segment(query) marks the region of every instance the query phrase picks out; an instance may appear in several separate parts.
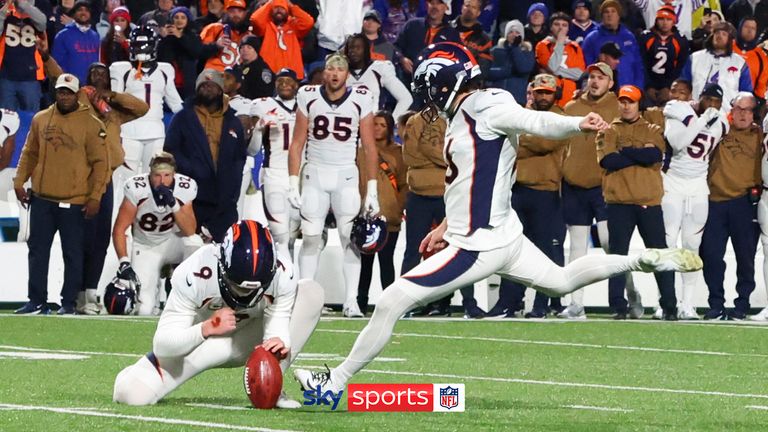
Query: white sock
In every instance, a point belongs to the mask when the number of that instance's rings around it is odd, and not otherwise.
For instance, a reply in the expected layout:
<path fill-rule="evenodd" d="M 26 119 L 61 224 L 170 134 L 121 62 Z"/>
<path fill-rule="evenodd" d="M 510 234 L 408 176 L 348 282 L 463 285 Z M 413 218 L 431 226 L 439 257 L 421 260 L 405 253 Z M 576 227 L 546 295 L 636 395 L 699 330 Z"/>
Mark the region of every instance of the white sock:
<path fill-rule="evenodd" d="M 320 235 L 316 236 L 304 236 L 301 248 L 299 254 L 299 270 L 302 279 L 314 279 L 319 262 L 319 256 L 321 249 L 322 240 Z"/>

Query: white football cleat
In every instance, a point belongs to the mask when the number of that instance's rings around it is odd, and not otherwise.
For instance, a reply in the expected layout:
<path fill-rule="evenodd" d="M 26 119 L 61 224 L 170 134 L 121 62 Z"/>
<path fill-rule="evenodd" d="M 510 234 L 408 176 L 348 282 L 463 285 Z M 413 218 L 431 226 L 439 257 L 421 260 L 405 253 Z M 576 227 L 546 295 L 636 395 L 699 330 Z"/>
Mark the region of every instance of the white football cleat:
<path fill-rule="evenodd" d="M 286 393 L 283 391 L 280 395 L 278 400 L 276 404 L 276 408 L 285 409 L 296 409 L 301 408 L 302 404 L 297 401 L 291 399 L 287 397 Z"/>
<path fill-rule="evenodd" d="M 355 318 L 364 317 L 363 313 L 360 311 L 359 306 L 355 303 L 349 305 L 345 305 L 343 308 L 343 315 L 346 317 L 351 318 Z"/>
<path fill-rule="evenodd" d="M 662 272 L 666 271 L 689 272 L 697 271 L 702 269 L 703 265 L 701 258 L 695 253 L 689 250 L 680 248 L 670 248 L 666 249 L 648 249 L 641 254 L 639 260 L 640 269 L 644 272 Z"/>
<path fill-rule="evenodd" d="M 654 312 L 652 319 L 657 320 L 661 320 L 663 316 L 663 310 L 661 307 L 657 307 Z"/>
<path fill-rule="evenodd" d="M 331 373 L 327 366 L 325 371 L 312 371 L 304 369 L 295 369 L 293 373 L 294 377 L 300 384 L 303 390 L 314 390 L 319 386 L 323 391 L 330 390 L 335 393 L 336 393 L 343 389 L 338 388 L 331 380 Z"/>
<path fill-rule="evenodd" d="M 766 307 L 756 315 L 752 315 L 749 319 L 753 321 L 768 321 L 768 307 Z"/>
<path fill-rule="evenodd" d="M 639 319 L 643 316 L 645 311 L 643 306 L 641 297 L 638 291 L 636 290 L 627 290 L 628 304 L 628 314 L 629 318 L 634 319 Z"/>
<path fill-rule="evenodd" d="M 572 303 L 556 316 L 559 318 L 575 320 L 587 320 L 583 305 Z"/>
<path fill-rule="evenodd" d="M 681 320 L 699 320 L 700 318 L 698 314 L 696 312 L 695 308 L 691 307 L 684 307 L 679 309 L 678 314 L 678 319 Z"/>

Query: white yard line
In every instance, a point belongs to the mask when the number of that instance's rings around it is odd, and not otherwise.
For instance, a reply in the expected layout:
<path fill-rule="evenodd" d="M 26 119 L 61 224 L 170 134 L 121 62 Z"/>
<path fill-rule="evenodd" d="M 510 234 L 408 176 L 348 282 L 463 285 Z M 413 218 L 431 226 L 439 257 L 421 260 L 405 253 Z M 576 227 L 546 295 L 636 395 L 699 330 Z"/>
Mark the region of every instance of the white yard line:
<path fill-rule="evenodd" d="M 627 413 L 634 411 L 631 409 L 617 408 L 605 407 L 589 406 L 581 405 L 563 405 L 564 408 L 568 408 L 584 410 L 604 411 L 609 412 L 618 412 Z"/>
<path fill-rule="evenodd" d="M 143 354 L 118 353 L 106 352 L 79 351 L 69 350 L 52 349 L 29 347 L 6 345 L 0 345 L 0 349 L 5 349 L 22 351 L 39 352 L 60 353 L 80 355 L 96 355 L 111 356 L 126 357 L 137 358 L 142 356 Z"/>
<path fill-rule="evenodd" d="M 44 411 L 65 414 L 69 414 L 85 416 L 111 418 L 129 420 L 152 423 L 158 423 L 189 426 L 218 429 L 246 431 L 269 432 L 292 432 L 290 431 L 266 428 L 207 422 L 181 419 L 154 417 L 121 414 L 109 412 L 88 411 L 77 408 L 71 408 L 40 406 L 8 404 L 0 404 L 0 409 L 9 410 L 21 410 L 26 411 L 31 410 Z"/>
<path fill-rule="evenodd" d="M 217 404 L 197 403 L 186 403 L 185 406 L 205 408 L 239 411 L 251 411 L 254 409 L 250 408 L 241 406 L 221 405 Z"/>
<path fill-rule="evenodd" d="M 608 345 L 570 342 L 546 341 L 501 338 L 429 334 L 413 333 L 394 333 L 393 336 L 406 337 L 414 337 L 455 340 L 465 340 L 493 342 L 550 346 L 588 348 L 655 352 L 708 355 L 715 356 L 734 356 L 751 357 L 768 358 L 768 354 L 731 353 L 712 351 L 673 349 L 645 347 Z M 317 329 L 318 332 L 359 334 L 358 330 Z"/>
<path fill-rule="evenodd" d="M 745 408 L 757 410 L 763 410 L 768 411 L 768 406 L 750 405 L 746 406 L 745 407 Z"/>

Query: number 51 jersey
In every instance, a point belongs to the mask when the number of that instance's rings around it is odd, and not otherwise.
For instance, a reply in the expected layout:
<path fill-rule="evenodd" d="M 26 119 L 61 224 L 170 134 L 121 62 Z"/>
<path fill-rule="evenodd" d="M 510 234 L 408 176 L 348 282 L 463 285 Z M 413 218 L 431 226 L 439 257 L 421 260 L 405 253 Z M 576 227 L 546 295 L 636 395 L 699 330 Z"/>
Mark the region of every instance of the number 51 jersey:
<path fill-rule="evenodd" d="M 297 97 L 298 110 L 308 118 L 307 162 L 323 166 L 347 167 L 355 164 L 359 135 L 360 120 L 371 114 L 373 107 L 373 100 L 370 92 L 365 89 L 348 87 L 342 97 L 334 101 L 329 99 L 324 86 L 312 85 L 302 87 L 299 91 Z"/>
<path fill-rule="evenodd" d="M 137 212 L 132 227 L 132 232 L 134 239 L 144 245 L 151 246 L 161 245 L 170 235 L 179 232 L 172 210 L 166 206 L 158 206 L 154 200 L 150 184 L 149 173 L 129 178 L 124 184 L 124 195 L 127 200 L 137 207 Z M 176 173 L 174 177 L 173 194 L 178 203 L 182 206 L 194 200 L 198 189 L 196 182 L 190 178 Z"/>

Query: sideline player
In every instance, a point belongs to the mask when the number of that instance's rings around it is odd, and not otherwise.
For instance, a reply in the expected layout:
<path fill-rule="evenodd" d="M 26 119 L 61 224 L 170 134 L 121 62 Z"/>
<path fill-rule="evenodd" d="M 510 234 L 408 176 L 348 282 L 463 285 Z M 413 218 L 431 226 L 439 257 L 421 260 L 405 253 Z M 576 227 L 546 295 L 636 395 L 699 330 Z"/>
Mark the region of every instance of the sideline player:
<path fill-rule="evenodd" d="M 699 98 L 696 111 L 689 102 L 673 100 L 667 103 L 663 111 L 665 119 L 664 136 L 672 148 L 672 155 L 663 174 L 664 194 L 662 200 L 663 216 L 668 247 L 675 247 L 681 236 L 682 247 L 698 253 L 709 208 L 709 190 L 707 179 L 709 168 L 710 156 L 730 128 L 726 117 L 720 110 L 724 93 L 718 84 L 711 83 L 706 85 Z M 694 306 L 694 295 L 696 287 L 702 276 L 701 272 L 682 273 L 682 295 L 681 306 L 678 310 L 678 318 L 685 320 L 695 320 L 699 319 Z"/>
<path fill-rule="evenodd" d="M 172 290 L 155 332 L 152 351 L 120 372 L 115 379 L 113 401 L 132 405 L 148 405 L 156 403 L 185 382 L 208 369 L 223 367 L 242 367 L 255 347 L 260 344 L 283 359 L 280 368 L 285 371 L 301 350 L 319 320 L 323 301 L 323 289 L 314 281 L 298 280 L 287 257 L 275 253 L 269 231 L 253 220 L 242 220 L 229 227 L 222 243 L 205 245 L 177 267 L 172 277 Z M 299 408 L 301 404 L 286 397 L 283 392 L 277 403 L 277 408 Z"/>
<path fill-rule="evenodd" d="M 518 133 L 528 133 L 558 140 L 579 132 L 605 130 L 608 125 L 598 114 L 590 113 L 583 117 L 566 117 L 548 112 L 527 110 L 518 105 L 510 93 L 500 89 L 474 90 L 480 75 L 479 66 L 465 47 L 450 42 L 429 45 L 422 53 L 414 77 L 413 90 L 428 102 L 421 114 L 434 121 L 442 110 L 449 118 L 444 151 L 449 167 L 446 177 L 446 219 L 421 242 L 421 251 L 438 251 L 385 289 L 368 324 L 359 335 L 349 355 L 339 367 L 324 373 L 298 369 L 293 374 L 306 390 L 321 385 L 324 390 L 337 391 L 343 388 L 348 380 L 377 356 L 388 342 L 395 324 L 407 311 L 451 293 L 458 288 L 497 274 L 541 291 L 550 296 L 561 296 L 583 286 L 629 271 L 693 271 L 701 268 L 701 260 L 695 253 L 682 249 L 649 249 L 638 256 L 586 256 L 573 261 L 564 267 L 557 266 L 522 234 L 522 225 L 511 207 L 511 194 Z"/>
<path fill-rule="evenodd" d="M 197 184 L 193 179 L 176 173 L 176 163 L 171 153 L 159 152 L 150 163 L 150 172 L 128 179 L 123 186 L 124 196 L 113 230 L 113 244 L 120 263 L 118 273 L 118 278 L 139 283 L 141 288 L 138 293 L 137 315 L 158 315 L 160 273 L 163 266 L 169 264 L 178 264 L 202 245 L 202 240 L 195 234 L 196 222 L 192 204 L 197 194 Z M 128 257 L 126 230 L 130 227 L 133 239 L 131 257 Z"/>
<path fill-rule="evenodd" d="M 763 263 L 763 272 L 766 289 L 768 292 L 768 253 L 765 252 L 768 250 L 768 114 L 763 119 L 762 129 L 766 135 L 763 142 L 763 156 L 761 165 L 761 169 L 763 186 L 763 191 L 758 206 L 758 221 L 760 225 L 760 238 L 763 249 L 764 258 Z M 757 314 L 749 318 L 755 321 L 768 321 L 768 306 Z"/>
<path fill-rule="evenodd" d="M 16 134 L 20 125 L 20 120 L 18 114 L 14 111 L 4 109 L 0 109 L 0 201 L 7 201 L 11 206 L 14 202 L 19 204 L 19 233 L 16 241 L 26 241 L 29 235 L 29 208 L 19 203 L 15 198 L 13 183 L 13 178 L 16 173 L 16 169 L 10 166 L 11 161 L 14 153 Z"/>
<path fill-rule="evenodd" d="M 254 118 L 255 125 L 248 154 L 254 155 L 263 149 L 264 156 L 261 174 L 263 188 L 262 195 L 266 217 L 270 231 L 274 238 L 278 252 L 287 256 L 292 256 L 292 244 L 299 231 L 300 221 L 298 210 L 292 207 L 287 198 L 289 185 L 288 164 L 288 150 L 296 119 L 296 99 L 299 83 L 296 73 L 284 67 L 276 75 L 275 87 L 277 96 L 257 99 L 253 101 L 251 114 Z"/>
<path fill-rule="evenodd" d="M 367 89 L 346 87 L 349 71 L 348 61 L 345 56 L 337 53 L 327 57 L 324 72 L 324 84 L 303 86 L 298 92 L 296 121 L 288 158 L 289 180 L 288 200 L 294 208 L 300 208 L 303 242 L 299 257 L 299 265 L 302 278 L 314 279 L 319 261 L 319 255 L 324 244 L 322 235 L 329 209 L 333 211 L 336 220 L 343 253 L 343 269 L 346 291 L 343 313 L 348 317 L 363 317 L 356 300 L 361 266 L 359 253 L 350 240 L 352 221 L 360 212 L 359 174 L 356 164 L 358 142 L 361 142 L 366 159 L 367 194 L 362 208 L 365 213 L 373 215 L 379 213 L 377 186 L 378 155 L 373 134 L 372 96 Z M 306 145 L 306 166 L 301 170 L 302 184 L 299 196 L 299 177 L 301 160 Z"/>

